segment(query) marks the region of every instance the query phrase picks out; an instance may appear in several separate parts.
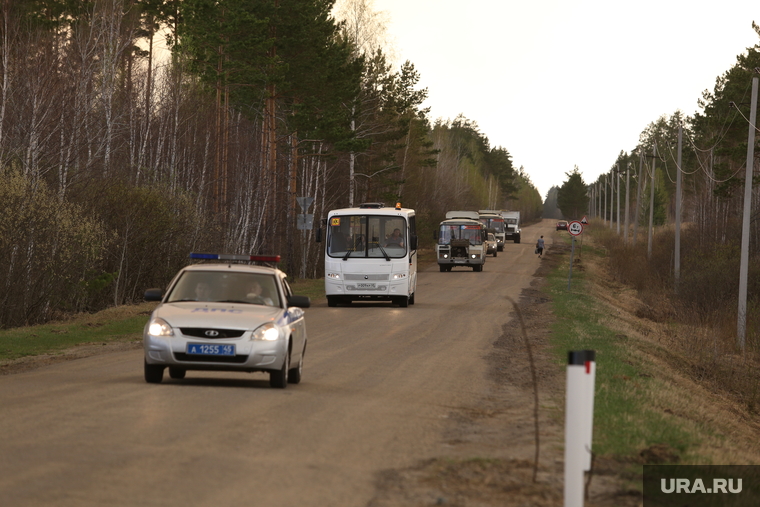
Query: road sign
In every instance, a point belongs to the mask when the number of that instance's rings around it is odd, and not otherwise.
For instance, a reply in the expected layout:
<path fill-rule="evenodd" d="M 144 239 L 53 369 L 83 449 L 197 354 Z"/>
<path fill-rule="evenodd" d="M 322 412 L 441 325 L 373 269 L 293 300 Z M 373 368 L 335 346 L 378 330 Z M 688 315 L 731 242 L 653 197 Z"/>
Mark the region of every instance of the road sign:
<path fill-rule="evenodd" d="M 313 220 L 314 214 L 297 214 L 297 230 L 313 230 Z"/>
<path fill-rule="evenodd" d="M 304 214 L 305 213 L 311 205 L 313 203 L 314 199 L 313 197 L 297 197 L 296 199 L 302 210 Z"/>
<path fill-rule="evenodd" d="M 574 236 L 576 236 L 580 235 L 583 231 L 583 225 L 581 222 L 577 221 L 573 221 L 568 224 L 568 228 L 567 229 L 570 234 Z"/>
<path fill-rule="evenodd" d="M 581 224 L 588 224 L 588 221 L 586 216 L 585 216 L 580 220 Z"/>

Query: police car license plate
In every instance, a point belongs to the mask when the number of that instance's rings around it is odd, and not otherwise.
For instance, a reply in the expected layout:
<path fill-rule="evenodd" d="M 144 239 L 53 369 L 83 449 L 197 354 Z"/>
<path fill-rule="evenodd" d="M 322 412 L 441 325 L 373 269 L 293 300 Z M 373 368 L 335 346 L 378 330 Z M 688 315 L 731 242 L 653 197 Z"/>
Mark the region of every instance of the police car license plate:
<path fill-rule="evenodd" d="M 235 345 L 207 344 L 188 343 L 186 350 L 187 354 L 218 356 L 235 356 Z"/>
<path fill-rule="evenodd" d="M 376 284 L 374 283 L 357 283 L 357 288 L 362 289 L 374 289 L 376 286 Z"/>

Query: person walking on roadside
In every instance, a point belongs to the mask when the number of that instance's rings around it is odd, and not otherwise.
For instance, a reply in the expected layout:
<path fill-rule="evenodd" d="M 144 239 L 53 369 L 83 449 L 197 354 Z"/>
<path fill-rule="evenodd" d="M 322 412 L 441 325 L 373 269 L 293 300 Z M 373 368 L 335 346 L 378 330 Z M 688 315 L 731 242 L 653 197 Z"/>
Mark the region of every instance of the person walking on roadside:
<path fill-rule="evenodd" d="M 542 254 L 545 246 L 545 243 L 542 235 L 537 241 L 536 248 L 538 255 L 539 258 L 542 258 Z"/>

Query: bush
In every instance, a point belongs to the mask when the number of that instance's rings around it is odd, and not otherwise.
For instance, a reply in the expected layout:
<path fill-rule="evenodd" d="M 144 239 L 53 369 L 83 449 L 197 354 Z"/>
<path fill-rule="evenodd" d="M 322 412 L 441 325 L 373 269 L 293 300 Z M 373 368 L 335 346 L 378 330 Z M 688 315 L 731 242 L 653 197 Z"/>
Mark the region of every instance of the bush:
<path fill-rule="evenodd" d="M 0 172 L 0 258 L 4 259 L 0 267 L 0 328 L 45 322 L 59 311 L 79 311 L 86 296 L 86 278 L 93 273 L 97 272 L 109 243 L 103 224 L 87 216 L 79 206 L 62 200 L 41 180 L 31 180 L 14 171 Z"/>
<path fill-rule="evenodd" d="M 151 287 L 164 287 L 178 270 L 189 262 L 188 254 L 195 249 L 207 249 L 211 243 L 212 232 L 207 225 L 209 221 L 197 211 L 195 195 L 187 193 L 172 192 L 160 186 L 136 187 L 123 183 L 103 182 L 89 186 L 84 196 L 93 214 L 97 214 L 107 228 L 113 239 L 104 261 L 104 272 L 115 274 L 108 293 L 100 293 L 100 300 L 90 302 L 94 309 L 141 301 L 145 290 Z"/>

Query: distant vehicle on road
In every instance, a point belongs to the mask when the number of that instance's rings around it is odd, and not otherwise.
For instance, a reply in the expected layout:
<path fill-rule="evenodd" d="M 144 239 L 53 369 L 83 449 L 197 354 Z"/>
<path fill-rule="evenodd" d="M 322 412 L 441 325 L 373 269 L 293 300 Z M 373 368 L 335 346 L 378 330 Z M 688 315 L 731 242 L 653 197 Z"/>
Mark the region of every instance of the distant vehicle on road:
<path fill-rule="evenodd" d="M 485 243 L 487 239 L 486 226 L 480 221 L 478 212 L 470 211 L 450 211 L 446 213 L 446 219 L 440 223 L 438 230 L 434 231 L 434 237 L 437 241 L 436 251 L 440 272 L 449 272 L 456 266 L 471 267 L 476 272 L 482 272 L 486 257 L 486 247 Z"/>
<path fill-rule="evenodd" d="M 497 256 L 498 248 L 498 243 L 494 234 L 492 233 L 488 233 L 488 238 L 486 241 L 487 248 L 486 255 L 491 254 L 495 257 Z"/>
<path fill-rule="evenodd" d="M 479 210 L 479 220 L 485 224 L 487 231 L 493 233 L 497 242 L 497 247 L 498 251 L 503 251 L 505 240 L 505 221 L 501 214 L 501 210 Z"/>
<path fill-rule="evenodd" d="M 564 220 L 560 220 L 562 221 L 558 221 L 556 225 L 556 229 L 557 231 L 562 230 L 567 230 L 568 224 L 568 222 Z"/>
<path fill-rule="evenodd" d="M 520 211 L 503 211 L 501 212 L 505 225 L 505 241 L 510 239 L 514 241 L 514 243 L 520 243 L 521 237 L 520 215 Z"/>

